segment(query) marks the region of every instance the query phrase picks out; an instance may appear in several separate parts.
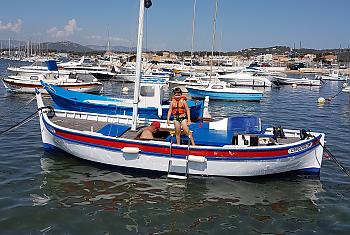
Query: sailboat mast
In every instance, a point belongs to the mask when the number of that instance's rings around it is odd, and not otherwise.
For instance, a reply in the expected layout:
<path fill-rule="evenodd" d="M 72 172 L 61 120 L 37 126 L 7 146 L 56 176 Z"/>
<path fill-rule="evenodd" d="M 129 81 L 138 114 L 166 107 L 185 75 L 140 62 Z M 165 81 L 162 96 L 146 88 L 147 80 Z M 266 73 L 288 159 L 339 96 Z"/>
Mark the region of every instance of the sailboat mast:
<path fill-rule="evenodd" d="M 144 18 L 145 4 L 145 0 L 140 0 L 139 18 L 138 31 L 137 53 L 136 58 L 136 71 L 135 84 L 134 93 L 133 106 L 132 127 L 131 129 L 135 131 L 137 127 L 138 106 L 140 89 L 141 72 L 142 54 L 142 46 Z"/>
<path fill-rule="evenodd" d="M 196 6 L 196 0 L 194 0 L 193 12 L 192 23 L 192 37 L 191 52 L 191 68 L 193 65 L 193 60 L 192 62 L 193 58 L 192 60 L 193 56 L 194 44 L 194 36 L 195 26 L 195 22 Z"/>
<path fill-rule="evenodd" d="M 218 0 L 216 0 L 216 4 L 214 18 L 213 27 L 212 44 L 212 52 L 211 56 L 210 71 L 210 80 L 212 76 L 213 59 L 214 57 L 214 48 L 216 36 L 216 22 L 218 7 Z"/>
<path fill-rule="evenodd" d="M 11 40 L 9 37 L 9 41 L 8 46 L 9 44 L 8 49 L 8 55 L 10 59 L 11 49 Z"/>

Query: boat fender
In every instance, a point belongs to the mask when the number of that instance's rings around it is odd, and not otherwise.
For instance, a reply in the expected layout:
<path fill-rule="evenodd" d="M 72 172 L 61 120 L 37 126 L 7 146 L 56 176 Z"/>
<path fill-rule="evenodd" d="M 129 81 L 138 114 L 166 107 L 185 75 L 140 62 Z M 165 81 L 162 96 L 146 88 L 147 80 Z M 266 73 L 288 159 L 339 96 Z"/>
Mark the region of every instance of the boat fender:
<path fill-rule="evenodd" d="M 134 154 L 138 154 L 140 151 L 140 149 L 136 147 L 124 147 L 122 150 L 123 153 Z"/>
<path fill-rule="evenodd" d="M 188 157 L 188 161 L 200 163 L 204 163 L 208 160 L 204 157 L 202 156 L 189 155 Z"/>

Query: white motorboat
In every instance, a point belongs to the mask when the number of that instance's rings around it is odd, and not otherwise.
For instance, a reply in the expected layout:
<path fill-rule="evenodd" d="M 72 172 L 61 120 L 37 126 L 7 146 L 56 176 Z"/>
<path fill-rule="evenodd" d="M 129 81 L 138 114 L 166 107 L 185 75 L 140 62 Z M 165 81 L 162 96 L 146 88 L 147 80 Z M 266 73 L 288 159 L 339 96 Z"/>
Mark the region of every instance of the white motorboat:
<path fill-rule="evenodd" d="M 103 66 L 99 66 L 95 64 L 90 61 L 86 62 L 86 60 L 83 56 L 79 62 L 72 62 L 60 63 L 57 65 L 60 70 L 82 74 L 91 74 L 97 79 L 102 81 L 105 80 L 109 80 L 115 76 L 116 72 L 113 69 L 115 68 L 111 68 Z"/>
<path fill-rule="evenodd" d="M 182 80 L 173 80 L 169 81 L 169 87 L 171 88 L 178 87 L 183 91 L 181 92 L 187 93 L 188 91 L 186 87 L 187 86 L 193 86 L 191 87 L 200 86 L 204 86 L 208 85 L 208 82 L 204 81 L 203 81 L 198 77 L 187 77 L 186 79 Z"/>
<path fill-rule="evenodd" d="M 319 80 L 311 79 L 305 78 L 307 77 L 299 78 L 293 78 L 277 76 L 274 76 L 273 79 L 273 83 L 277 85 L 292 85 L 307 86 L 319 86 L 321 85 L 321 81 Z"/>
<path fill-rule="evenodd" d="M 216 100 L 239 101 L 260 101 L 263 96 L 263 92 L 248 88 L 233 88 L 226 84 L 222 82 L 220 83 L 210 83 L 205 87 L 192 87 L 188 86 L 187 89 L 191 97 L 204 98 L 208 95 L 211 100 Z"/>
<path fill-rule="evenodd" d="M 316 79 L 319 79 L 331 81 L 347 81 L 349 78 L 346 76 L 340 74 L 339 71 L 340 70 L 330 70 L 329 74 L 327 75 L 318 75 L 317 74 Z"/>
<path fill-rule="evenodd" d="M 261 71 L 253 70 L 249 69 L 245 69 L 234 73 L 229 73 L 222 75 L 219 76 L 218 79 L 228 82 L 235 86 L 243 86 L 264 87 L 270 87 L 272 84 L 271 80 L 271 76 Z"/>

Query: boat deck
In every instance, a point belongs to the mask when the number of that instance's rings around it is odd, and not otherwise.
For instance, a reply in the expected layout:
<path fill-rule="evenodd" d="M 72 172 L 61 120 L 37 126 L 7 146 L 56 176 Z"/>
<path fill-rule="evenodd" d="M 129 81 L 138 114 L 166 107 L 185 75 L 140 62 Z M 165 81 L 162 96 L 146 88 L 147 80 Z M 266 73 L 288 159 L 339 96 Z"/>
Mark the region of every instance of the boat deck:
<path fill-rule="evenodd" d="M 100 129 L 106 125 L 107 124 L 106 122 L 94 121 L 90 120 L 72 119 L 63 118 L 55 116 L 56 117 L 51 118 L 51 121 L 59 126 L 71 129 L 82 131 L 95 131 Z"/>
<path fill-rule="evenodd" d="M 111 123 L 106 122 L 89 120 L 75 119 L 73 118 L 69 119 L 56 116 L 52 118 L 51 117 L 51 121 L 56 124 L 62 127 L 64 127 L 70 129 L 81 131 L 91 131 L 96 132 Z M 141 130 L 146 126 L 139 126 L 136 131 L 128 130 L 126 131 L 121 135 L 118 137 L 129 139 L 137 139 L 141 133 Z M 165 136 L 167 136 L 171 134 L 169 133 L 172 129 L 161 128 L 158 135 L 153 139 L 156 140 L 165 141 L 164 135 Z"/>
<path fill-rule="evenodd" d="M 104 128 L 111 123 L 99 121 L 87 120 L 78 119 L 70 118 L 64 118 L 57 116 L 50 118 L 52 122 L 62 127 L 75 130 L 82 131 L 87 131 L 98 132 L 107 136 L 112 136 L 116 137 L 116 135 L 110 134 L 111 133 L 106 134 L 99 132 Z M 146 126 L 139 126 L 135 132 L 127 128 L 126 127 L 125 131 L 117 135 L 119 137 L 129 139 L 137 139 L 141 133 L 141 130 Z M 286 138 L 278 138 L 276 142 L 271 139 L 270 138 L 269 145 L 282 145 L 294 143 L 301 140 L 297 137 L 288 137 Z M 167 137 L 169 137 L 171 129 L 161 128 L 159 132 L 155 136 L 153 140 L 162 141 L 167 141 Z M 258 143 L 259 146 L 267 144 L 262 144 Z M 201 144 L 197 142 L 197 145 L 201 145 Z M 195 140 L 196 142 L 196 137 Z"/>

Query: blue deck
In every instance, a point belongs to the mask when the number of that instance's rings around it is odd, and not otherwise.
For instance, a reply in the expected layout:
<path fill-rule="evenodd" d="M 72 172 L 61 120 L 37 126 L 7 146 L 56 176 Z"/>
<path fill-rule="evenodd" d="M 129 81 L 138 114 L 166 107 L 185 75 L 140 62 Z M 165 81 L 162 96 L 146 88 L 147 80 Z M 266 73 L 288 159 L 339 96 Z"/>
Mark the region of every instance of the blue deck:
<path fill-rule="evenodd" d="M 217 130 L 210 127 L 210 123 L 204 122 L 193 123 L 188 127 L 191 131 L 196 144 L 201 145 L 213 146 L 217 146 L 232 145 L 233 137 L 238 134 L 247 134 L 260 136 L 264 135 L 267 126 L 262 126 L 261 123 L 260 118 L 251 116 L 246 117 L 232 117 L 225 119 L 227 122 L 222 124 L 226 124 L 226 130 Z M 181 144 L 188 144 L 188 137 L 182 134 L 181 139 Z M 176 137 L 174 135 L 173 139 L 174 143 L 176 141 Z M 166 139 L 170 142 L 170 136 Z"/>

